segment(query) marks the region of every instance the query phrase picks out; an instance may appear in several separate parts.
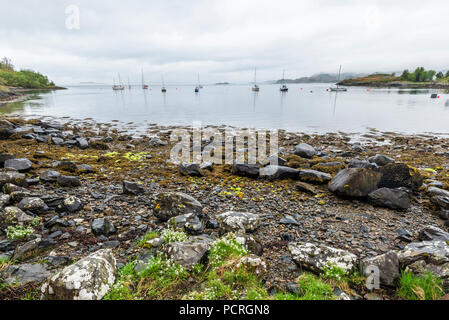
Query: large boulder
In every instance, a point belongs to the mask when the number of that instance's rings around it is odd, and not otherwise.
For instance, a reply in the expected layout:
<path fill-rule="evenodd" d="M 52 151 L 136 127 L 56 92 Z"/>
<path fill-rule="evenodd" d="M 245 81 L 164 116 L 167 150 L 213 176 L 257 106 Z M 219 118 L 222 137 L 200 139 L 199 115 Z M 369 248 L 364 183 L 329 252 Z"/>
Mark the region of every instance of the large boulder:
<path fill-rule="evenodd" d="M 381 168 L 382 177 L 379 183 L 379 188 L 385 187 L 388 188 L 397 188 L 404 187 L 413 190 L 417 190 L 423 183 L 423 179 L 419 171 L 403 163 L 390 163 Z"/>
<path fill-rule="evenodd" d="M 260 166 L 256 164 L 235 163 L 233 164 L 232 173 L 239 176 L 241 176 L 254 178 L 258 178 L 260 170 Z"/>
<path fill-rule="evenodd" d="M 334 248 L 322 245 L 316 245 L 311 243 L 301 242 L 289 242 L 288 247 L 293 259 L 299 266 L 317 273 L 321 272 L 326 268 L 333 266 L 338 267 L 348 272 L 352 270 L 358 258 L 353 254 L 344 250 Z"/>
<path fill-rule="evenodd" d="M 301 143 L 295 146 L 295 151 L 294 153 L 299 156 L 305 158 L 311 158 L 317 154 L 317 151 L 313 147 L 308 144 L 304 143 Z"/>
<path fill-rule="evenodd" d="M 369 158 L 369 162 L 374 163 L 379 166 L 384 166 L 390 163 L 394 163 L 396 161 L 390 157 L 381 154 L 377 154 L 374 156 Z"/>
<path fill-rule="evenodd" d="M 55 300 L 100 300 L 109 291 L 115 280 L 116 262 L 111 249 L 101 249 L 65 268 L 48 278 L 41 288 L 42 295 L 44 299 Z"/>
<path fill-rule="evenodd" d="M 202 214 L 202 205 L 196 200 L 192 197 L 186 194 L 182 193 L 167 192 L 165 193 L 159 193 L 156 197 L 153 212 L 156 217 L 163 221 L 166 221 L 173 217 L 184 214 L 191 213 L 195 213 Z"/>
<path fill-rule="evenodd" d="M 369 169 L 357 168 L 348 168 L 340 171 L 331 181 L 329 185 L 329 190 L 341 196 L 350 197 L 366 197 L 370 193 L 377 189 L 382 175 L 378 172 Z"/>
<path fill-rule="evenodd" d="M 317 184 L 321 184 L 328 183 L 332 178 L 330 174 L 323 172 L 315 170 L 307 169 L 301 169 L 299 173 L 299 178 L 301 181 L 313 183 Z"/>
<path fill-rule="evenodd" d="M 269 165 L 260 169 L 260 178 L 265 178 L 273 180 L 276 179 L 298 179 L 299 175 L 299 170 L 284 166 L 273 165 Z"/>
<path fill-rule="evenodd" d="M 375 206 L 386 207 L 395 210 L 407 210 L 410 206 L 410 199 L 409 194 L 405 191 L 398 189 L 380 188 L 368 194 L 368 198 L 369 202 Z"/>
<path fill-rule="evenodd" d="M 32 167 L 32 162 L 29 160 L 25 158 L 13 158 L 15 159 L 10 159 L 5 161 L 4 166 L 6 168 L 12 168 L 17 170 L 18 171 L 27 171 L 31 169 Z"/>
<path fill-rule="evenodd" d="M 384 254 L 362 260 L 360 264 L 361 270 L 363 275 L 367 275 L 367 269 L 371 266 L 376 266 L 379 270 L 380 284 L 386 286 L 393 287 L 395 285 L 400 273 L 398 251 L 391 251 Z"/>
<path fill-rule="evenodd" d="M 212 246 L 213 242 L 211 239 L 204 237 L 197 237 L 185 242 L 175 242 L 169 243 L 164 246 L 163 250 L 171 260 L 189 269 L 193 268 L 195 264 L 201 261 L 206 258 L 206 254 Z"/>
<path fill-rule="evenodd" d="M 232 232 L 241 233 L 252 232 L 256 230 L 260 225 L 261 221 L 260 217 L 256 214 L 245 212 L 241 212 L 229 211 L 224 213 L 223 213 L 216 216 L 217 219 L 223 232 Z"/>

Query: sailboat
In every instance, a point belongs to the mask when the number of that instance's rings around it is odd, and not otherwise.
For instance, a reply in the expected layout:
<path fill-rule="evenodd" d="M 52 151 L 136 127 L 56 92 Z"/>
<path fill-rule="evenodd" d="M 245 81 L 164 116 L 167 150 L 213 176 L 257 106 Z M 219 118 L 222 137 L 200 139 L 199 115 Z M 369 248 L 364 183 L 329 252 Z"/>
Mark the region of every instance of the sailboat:
<path fill-rule="evenodd" d="M 331 86 L 330 91 L 339 92 L 346 92 L 347 90 L 347 88 L 343 88 L 339 87 L 338 83 L 340 82 L 341 68 L 341 64 L 340 67 L 339 72 L 338 79 L 336 87 L 332 87 Z"/>
<path fill-rule="evenodd" d="M 131 90 L 131 84 L 130 86 L 129 76 L 128 78 L 128 89 Z"/>
<path fill-rule="evenodd" d="M 257 85 L 256 76 L 256 69 L 255 67 L 254 78 L 254 86 L 252 87 L 252 91 L 255 92 L 259 92 L 260 90 L 259 86 Z"/>
<path fill-rule="evenodd" d="M 165 87 L 163 75 L 161 76 L 162 78 L 162 83 L 161 92 L 165 93 L 167 91 Z"/>
<path fill-rule="evenodd" d="M 121 83 L 120 74 L 118 74 L 119 82 L 119 83 L 117 86 L 115 82 L 115 76 L 113 79 L 113 84 L 114 82 L 112 89 L 115 90 L 124 90 L 124 86 Z"/>
<path fill-rule="evenodd" d="M 280 91 L 283 92 L 287 92 L 288 90 L 288 88 L 285 83 L 285 69 L 283 72 L 282 84 L 280 88 Z"/>
<path fill-rule="evenodd" d="M 196 86 L 194 91 L 196 92 L 194 93 L 198 93 L 200 88 L 200 84 L 199 75 L 198 73 L 198 85 Z"/>
<path fill-rule="evenodd" d="M 198 72 L 198 85 L 199 89 L 203 89 L 203 87 L 200 83 L 200 77 Z"/>
<path fill-rule="evenodd" d="M 144 79 L 143 68 L 141 72 L 142 76 L 141 74 L 142 80 L 142 89 L 148 89 L 149 87 L 149 86 L 145 84 Z"/>

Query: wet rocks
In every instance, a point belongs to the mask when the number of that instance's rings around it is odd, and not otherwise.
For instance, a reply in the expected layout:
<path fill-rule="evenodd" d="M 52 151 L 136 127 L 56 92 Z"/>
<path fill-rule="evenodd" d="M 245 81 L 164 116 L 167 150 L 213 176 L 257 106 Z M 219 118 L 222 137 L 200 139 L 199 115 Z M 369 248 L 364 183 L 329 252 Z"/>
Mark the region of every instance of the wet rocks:
<path fill-rule="evenodd" d="M 418 238 L 422 241 L 449 241 L 449 233 L 442 230 L 436 227 L 432 226 L 427 226 L 427 227 L 420 231 Z"/>
<path fill-rule="evenodd" d="M 183 193 L 167 192 L 165 193 L 159 193 L 156 197 L 153 212 L 156 217 L 163 221 L 166 221 L 171 218 L 182 214 L 191 213 L 195 213 L 202 214 L 202 205 L 196 200 L 192 197 Z"/>
<path fill-rule="evenodd" d="M 188 176 L 199 177 L 203 175 L 201 171 L 200 166 L 196 163 L 181 163 L 179 169 L 181 174 L 185 176 Z"/>
<path fill-rule="evenodd" d="M 116 265 L 116 261 L 111 249 L 101 249 L 67 267 L 48 278 L 41 288 L 41 291 L 44 299 L 55 300 L 100 300 L 109 291 L 115 280 Z"/>
<path fill-rule="evenodd" d="M 192 213 L 188 213 L 190 214 L 179 215 L 175 217 L 170 218 L 168 221 L 168 225 L 175 228 L 176 229 L 180 229 L 185 231 L 190 234 L 195 235 L 203 234 L 202 233 L 204 229 L 204 225 L 203 224 L 196 214 Z"/>
<path fill-rule="evenodd" d="M 164 246 L 163 250 L 171 260 L 189 269 L 193 268 L 195 264 L 201 261 L 206 258 L 206 254 L 212 246 L 212 241 L 206 238 L 204 239 L 198 238 L 200 239 L 193 239 L 186 242 L 173 242 L 168 244 Z"/>
<path fill-rule="evenodd" d="M 374 163 L 379 166 L 384 166 L 390 163 L 394 163 L 396 161 L 390 157 L 381 154 L 377 154 L 374 156 L 369 158 L 369 162 L 372 163 Z"/>
<path fill-rule="evenodd" d="M 361 261 L 360 265 L 361 269 L 363 275 L 370 275 L 370 266 L 376 266 L 379 271 L 379 276 L 380 284 L 385 286 L 389 286 L 391 287 L 395 286 L 400 273 L 400 269 L 398 253 L 395 251 L 391 251 L 384 254 L 370 258 L 365 259 Z"/>
<path fill-rule="evenodd" d="M 336 266 L 348 272 L 352 270 L 358 258 L 353 254 L 344 250 L 334 248 L 322 245 L 316 245 L 311 243 L 301 242 L 292 242 L 287 245 L 294 261 L 300 266 L 315 272 L 319 273 L 323 271 L 323 269 L 332 265 Z"/>
<path fill-rule="evenodd" d="M 410 206 L 410 198 L 407 192 L 399 189 L 380 188 L 368 194 L 368 198 L 369 202 L 375 206 L 386 207 L 395 210 L 407 210 Z"/>
<path fill-rule="evenodd" d="M 255 231 L 259 227 L 261 223 L 260 217 L 256 214 L 245 212 L 241 212 L 230 211 L 223 213 L 216 216 L 221 228 L 224 232 L 233 232 L 242 233 Z"/>
<path fill-rule="evenodd" d="M 25 197 L 19 202 L 18 206 L 21 210 L 25 211 L 29 211 L 35 214 L 39 215 L 44 213 L 48 210 L 48 206 L 46 204 L 42 199 L 35 197 Z"/>
<path fill-rule="evenodd" d="M 332 178 L 330 174 L 314 170 L 308 169 L 303 169 L 299 171 L 299 179 L 304 182 L 308 182 L 317 184 L 321 184 L 328 183 Z"/>
<path fill-rule="evenodd" d="M 56 182 L 57 180 L 61 175 L 58 171 L 52 170 L 46 170 L 42 172 L 41 171 L 39 178 L 41 181 L 46 182 Z"/>
<path fill-rule="evenodd" d="M 77 187 L 81 185 L 81 184 L 78 177 L 74 176 L 69 176 L 61 175 L 57 178 L 57 182 L 59 186 L 64 187 Z"/>
<path fill-rule="evenodd" d="M 106 218 L 97 218 L 92 221 L 91 225 L 91 229 L 94 235 L 96 236 L 100 236 L 102 235 L 107 237 L 108 236 L 115 233 L 117 231 L 116 230 L 112 222 L 111 222 Z"/>
<path fill-rule="evenodd" d="M 378 172 L 369 169 L 357 168 L 348 168 L 340 171 L 332 180 L 329 185 L 329 190 L 341 196 L 350 197 L 366 197 L 370 193 L 377 189 L 382 175 Z"/>
<path fill-rule="evenodd" d="M 299 176 L 299 170 L 284 166 L 270 165 L 267 166 L 262 168 L 261 167 L 259 175 L 261 179 L 262 178 L 271 179 L 271 180 L 278 179 L 292 179 L 297 180 Z"/>
<path fill-rule="evenodd" d="M 304 158 L 311 158 L 317 154 L 317 151 L 313 147 L 308 144 L 304 143 L 302 143 L 295 146 L 295 152 L 294 150 L 295 155 L 297 155 Z"/>
<path fill-rule="evenodd" d="M 259 175 L 260 170 L 260 166 L 256 164 L 235 163 L 234 164 L 232 169 L 232 173 L 239 176 L 249 177 L 253 178 L 257 178 Z"/>
<path fill-rule="evenodd" d="M 138 183 L 127 181 L 123 181 L 122 184 L 123 192 L 124 194 L 135 195 L 140 195 L 144 194 L 145 191 L 142 185 Z"/>
<path fill-rule="evenodd" d="M 35 282 L 39 283 L 47 279 L 51 274 L 47 269 L 46 265 L 35 263 L 37 264 L 27 264 L 11 265 L 5 268 L 0 274 L 0 278 L 4 279 L 4 282 L 8 284 L 19 284 L 23 285 L 28 283 Z"/>
<path fill-rule="evenodd" d="M 10 136 L 14 134 L 14 132 L 15 126 L 10 122 L 6 120 L 0 120 L 0 140 L 5 140 L 9 138 Z"/>
<path fill-rule="evenodd" d="M 7 168 L 11 168 L 15 169 L 20 172 L 22 172 L 30 170 L 32 167 L 32 162 L 29 160 L 25 158 L 17 158 L 19 159 L 13 158 L 15 159 L 10 159 L 5 161 L 4 163 L 4 167 Z"/>
<path fill-rule="evenodd" d="M 423 183 L 423 179 L 421 175 L 418 170 L 414 169 L 403 163 L 390 163 L 381 168 L 382 177 L 379 183 L 379 188 L 385 187 L 388 188 L 398 188 L 403 187 L 407 188 L 411 190 L 417 190 Z"/>

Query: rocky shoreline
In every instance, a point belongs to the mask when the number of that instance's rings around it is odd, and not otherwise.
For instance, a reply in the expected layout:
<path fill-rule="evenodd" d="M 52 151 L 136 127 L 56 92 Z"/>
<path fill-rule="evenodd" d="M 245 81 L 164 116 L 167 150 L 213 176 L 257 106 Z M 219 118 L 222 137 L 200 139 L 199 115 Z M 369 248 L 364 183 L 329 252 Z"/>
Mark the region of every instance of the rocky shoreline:
<path fill-rule="evenodd" d="M 444 89 L 449 90 L 449 84 L 435 83 L 428 83 L 424 84 L 416 83 L 412 83 L 390 82 L 386 82 L 378 81 L 380 82 L 355 81 L 349 80 L 345 80 L 338 83 L 338 85 L 345 86 L 349 86 L 376 88 L 386 88 L 409 89 Z"/>
<path fill-rule="evenodd" d="M 196 268 L 209 270 L 219 245 L 242 246 L 241 255 L 233 264 L 247 267 L 257 278 L 269 298 L 280 292 L 296 293 L 297 279 L 306 270 L 318 275 L 325 271 L 330 260 L 346 273 L 374 263 L 381 271 L 381 289 L 370 292 L 361 282 L 332 286 L 334 297 L 341 299 L 399 299 L 396 290 L 400 270 L 421 274 L 427 267 L 442 279 L 444 290 L 449 289 L 449 236 L 447 223 L 449 206 L 449 138 L 430 135 L 404 135 L 372 131 L 354 140 L 351 135 L 336 133 L 323 135 L 303 134 L 279 131 L 279 166 L 173 164 L 168 161 L 173 143 L 169 141 L 171 130 L 181 127 L 151 125 L 146 133 L 136 136 L 107 124 L 91 124 L 87 121 L 76 123 L 61 118 L 59 123 L 8 116 L 0 120 L 0 221 L 0 299 L 87 299 L 118 298 L 107 293 L 124 285 L 120 282 L 131 260 L 134 272 L 140 268 L 145 271 L 149 264 L 162 254 L 181 267 L 177 272 L 186 276 L 175 287 L 157 294 L 148 291 L 139 298 L 154 299 L 207 298 L 207 282 Z M 240 289 L 225 297 L 249 298 L 249 292 L 243 284 Z M 77 281 L 74 289 L 73 278 L 93 279 L 97 281 Z M 126 292 L 134 290 L 135 282 Z"/>

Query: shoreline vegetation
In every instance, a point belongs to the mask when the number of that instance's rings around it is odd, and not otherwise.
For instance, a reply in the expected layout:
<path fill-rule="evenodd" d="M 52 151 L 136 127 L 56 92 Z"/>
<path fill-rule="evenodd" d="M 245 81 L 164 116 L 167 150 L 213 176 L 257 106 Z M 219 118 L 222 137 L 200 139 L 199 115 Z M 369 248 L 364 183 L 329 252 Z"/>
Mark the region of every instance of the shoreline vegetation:
<path fill-rule="evenodd" d="M 134 136 L 110 123 L 62 118 L 49 121 L 10 115 L 0 119 L 0 299 L 169 299 L 377 300 L 442 299 L 449 291 L 449 242 L 448 223 L 449 195 L 448 138 L 428 135 L 403 135 L 372 130 L 355 141 L 346 133 L 308 134 L 279 131 L 279 166 L 274 169 L 266 165 L 193 163 L 175 164 L 168 161 L 175 142 L 169 141 L 172 130 L 189 127 L 148 125 L 146 135 Z M 379 289 L 370 292 L 366 287 L 364 269 L 372 264 L 383 271 Z M 202 151 L 210 141 L 203 140 Z M 82 279 L 74 284 L 69 279 Z"/>
<path fill-rule="evenodd" d="M 15 70 L 14 66 L 11 61 L 11 60 L 5 57 L 0 62 L 0 103 L 10 102 L 24 97 L 28 93 L 37 90 L 56 90 L 67 89 L 65 88 L 56 86 L 53 82 L 49 80 L 46 76 L 34 71 L 23 69 L 19 71 Z"/>

